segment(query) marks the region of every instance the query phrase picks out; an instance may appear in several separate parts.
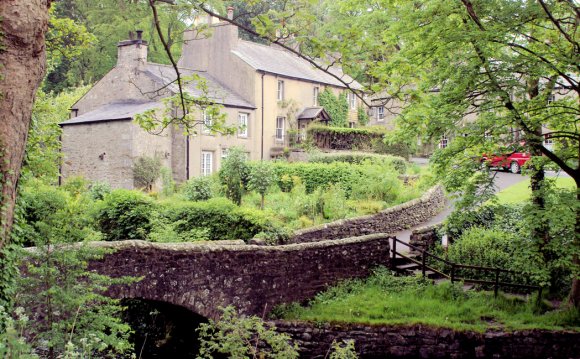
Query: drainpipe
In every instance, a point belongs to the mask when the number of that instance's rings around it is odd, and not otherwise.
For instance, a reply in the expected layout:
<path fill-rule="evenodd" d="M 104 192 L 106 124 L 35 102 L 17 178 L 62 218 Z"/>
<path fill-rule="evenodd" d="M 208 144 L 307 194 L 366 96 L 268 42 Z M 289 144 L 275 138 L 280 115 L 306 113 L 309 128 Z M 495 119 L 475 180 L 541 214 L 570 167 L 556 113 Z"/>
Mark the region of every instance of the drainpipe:
<path fill-rule="evenodd" d="M 58 185 L 59 187 L 62 186 L 62 135 L 59 135 L 58 140 L 60 145 L 59 148 L 59 157 L 58 176 Z"/>
<path fill-rule="evenodd" d="M 264 78 L 265 72 L 262 72 L 261 79 L 261 160 L 265 159 L 264 158 Z"/>
<path fill-rule="evenodd" d="M 186 136 L 186 181 L 189 180 L 190 176 L 190 136 L 188 133 Z"/>

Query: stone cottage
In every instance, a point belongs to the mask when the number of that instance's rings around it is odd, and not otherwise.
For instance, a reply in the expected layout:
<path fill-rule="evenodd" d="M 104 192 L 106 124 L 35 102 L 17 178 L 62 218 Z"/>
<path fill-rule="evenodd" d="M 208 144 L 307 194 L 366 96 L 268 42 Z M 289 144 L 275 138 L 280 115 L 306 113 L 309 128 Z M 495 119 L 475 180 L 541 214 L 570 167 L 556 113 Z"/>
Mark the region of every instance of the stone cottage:
<path fill-rule="evenodd" d="M 239 39 L 237 27 L 224 22 L 208 20 L 212 35 L 199 37 L 195 29 L 185 32 L 182 55 L 178 63 L 181 74 L 186 76 L 196 74 L 207 82 L 207 96 L 217 104 L 222 105 L 227 124 L 238 127 L 237 134 L 228 136 L 207 133 L 201 129 L 196 135 L 185 136 L 180 129 L 167 128 L 159 135 L 147 133 L 132 120 L 141 112 L 163 108 L 162 99 L 178 92 L 173 82 L 176 77 L 173 67 L 147 62 L 147 44 L 138 32 L 137 38 L 118 43 L 118 58 L 116 66 L 91 88 L 71 109 L 71 118 L 63 123 L 62 149 L 64 157 L 61 173 L 63 178 L 79 174 L 92 181 L 106 181 L 116 188 L 134 188 L 133 167 L 136 158 L 143 156 L 159 156 L 164 166 L 170 168 L 176 181 L 181 182 L 194 176 L 208 175 L 217 170 L 229 147 L 237 146 L 245 148 L 251 160 L 268 159 L 280 153 L 289 143 L 289 131 L 300 134 L 311 121 L 329 121 L 328 115 L 317 103 L 317 94 L 327 87 L 337 94 L 347 90 L 341 82 L 295 55 L 278 47 L 262 45 Z M 350 120 L 355 122 L 357 107 L 363 105 L 354 94 L 349 93 Z M 195 96 L 201 91 L 192 83 L 185 89 Z M 349 77 L 335 69 L 335 74 L 350 82 Z M 228 17 L 232 17 L 234 9 L 228 8 Z"/>

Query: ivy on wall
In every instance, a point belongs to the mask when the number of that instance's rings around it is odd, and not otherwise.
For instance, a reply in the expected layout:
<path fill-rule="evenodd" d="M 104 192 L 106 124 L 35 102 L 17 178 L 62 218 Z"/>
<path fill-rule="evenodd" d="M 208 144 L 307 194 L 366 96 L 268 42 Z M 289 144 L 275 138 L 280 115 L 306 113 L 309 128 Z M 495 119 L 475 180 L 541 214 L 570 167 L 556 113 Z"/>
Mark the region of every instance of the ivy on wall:
<path fill-rule="evenodd" d="M 330 125 L 338 127 L 347 127 L 348 123 L 348 104 L 345 93 L 341 93 L 339 96 L 335 96 L 329 89 L 330 88 L 325 88 L 319 95 L 318 100 L 319 104 L 324 108 L 331 118 Z"/>

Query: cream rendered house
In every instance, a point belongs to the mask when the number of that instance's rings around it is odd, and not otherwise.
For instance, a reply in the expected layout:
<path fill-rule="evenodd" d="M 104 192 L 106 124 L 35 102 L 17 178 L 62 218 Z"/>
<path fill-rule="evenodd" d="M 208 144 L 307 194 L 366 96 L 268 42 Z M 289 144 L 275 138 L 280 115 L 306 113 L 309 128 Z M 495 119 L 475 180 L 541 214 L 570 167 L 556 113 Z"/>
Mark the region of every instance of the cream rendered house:
<path fill-rule="evenodd" d="M 118 60 L 116 66 L 91 88 L 71 109 L 71 118 L 63 123 L 62 150 L 64 157 L 61 172 L 63 178 L 80 175 L 92 181 L 106 181 L 116 188 L 134 188 L 133 167 L 135 160 L 142 156 L 159 156 L 164 166 L 170 168 L 176 181 L 181 182 L 195 176 L 208 175 L 218 170 L 229 148 L 236 146 L 245 148 L 251 160 L 268 159 L 280 154 L 282 148 L 289 145 L 289 131 L 302 132 L 311 121 L 328 121 L 328 114 L 317 104 L 317 94 L 327 87 L 337 94 L 347 89 L 336 78 L 316 69 L 306 61 L 282 49 L 239 40 L 237 27 L 221 22 L 211 24 L 211 36 L 198 39 L 194 30 L 185 32 L 182 56 L 178 63 L 182 75 L 196 74 L 207 81 L 209 99 L 223 106 L 227 124 L 238 127 L 236 136 L 211 135 L 200 129 L 196 135 L 185 136 L 179 129 L 167 128 L 160 134 L 149 134 L 132 121 L 135 116 L 147 110 L 163 110 L 162 99 L 178 92 L 174 82 L 176 76 L 172 66 L 147 63 L 147 43 L 141 39 L 141 33 L 135 38 L 118 43 Z M 355 123 L 357 107 L 362 105 L 359 99 L 349 93 L 350 119 Z M 200 91 L 193 82 L 185 89 L 194 95 L 199 95 Z M 351 78 L 335 70 L 336 75 L 350 82 Z M 230 7 L 228 17 L 233 14 Z"/>

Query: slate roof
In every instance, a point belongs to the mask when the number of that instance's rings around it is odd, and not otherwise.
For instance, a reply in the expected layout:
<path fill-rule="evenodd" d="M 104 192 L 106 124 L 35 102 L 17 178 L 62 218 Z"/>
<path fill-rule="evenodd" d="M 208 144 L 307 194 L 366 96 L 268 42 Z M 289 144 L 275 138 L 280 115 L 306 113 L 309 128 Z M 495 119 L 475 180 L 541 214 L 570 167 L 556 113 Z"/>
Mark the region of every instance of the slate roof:
<path fill-rule="evenodd" d="M 335 86 L 345 88 L 345 85 L 332 76 L 314 67 L 310 63 L 296 55 L 282 49 L 242 40 L 239 40 L 236 48 L 232 52 L 255 69 L 292 78 L 296 78 Z M 333 67 L 330 71 L 349 84 L 354 79 Z M 362 88 L 358 82 L 354 81 L 351 86 L 356 89 Z"/>
<path fill-rule="evenodd" d="M 60 125 L 71 125 L 83 123 L 90 123 L 115 120 L 127 120 L 131 119 L 136 115 L 145 111 L 156 108 L 160 108 L 164 105 L 159 102 L 149 102 L 127 101 L 126 102 L 110 103 L 99 107 L 94 110 L 73 118 L 61 123 Z"/>
<path fill-rule="evenodd" d="M 324 109 L 323 107 L 307 107 L 298 115 L 297 119 L 312 119 L 317 118 Z"/>
<path fill-rule="evenodd" d="M 208 90 L 207 96 L 214 101 L 225 106 L 248 108 L 255 109 L 254 105 L 248 102 L 225 85 L 221 83 L 207 73 L 184 68 L 180 68 L 180 72 L 182 76 L 191 76 L 196 74 L 206 79 Z M 176 78 L 175 72 L 172 66 L 150 63 L 146 67 L 147 74 L 155 80 L 159 81 L 162 86 L 168 86 L 170 90 L 176 93 L 178 92 L 178 86 L 172 83 Z M 196 97 L 203 95 L 202 91 L 197 88 L 197 81 L 190 81 L 186 86 L 186 90 L 191 94 Z"/>

